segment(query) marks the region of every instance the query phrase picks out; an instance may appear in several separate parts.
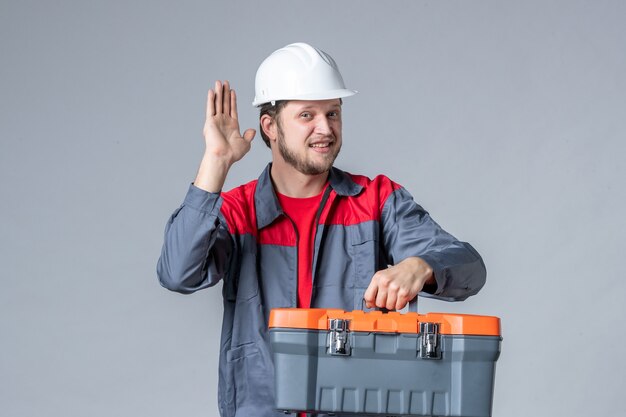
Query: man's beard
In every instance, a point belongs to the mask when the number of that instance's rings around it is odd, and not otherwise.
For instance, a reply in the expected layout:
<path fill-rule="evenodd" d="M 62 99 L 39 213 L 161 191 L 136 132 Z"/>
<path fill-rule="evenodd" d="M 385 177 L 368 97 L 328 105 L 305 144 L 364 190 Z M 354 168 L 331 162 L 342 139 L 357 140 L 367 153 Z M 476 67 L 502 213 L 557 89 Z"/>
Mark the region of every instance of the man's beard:
<path fill-rule="evenodd" d="M 340 145 L 333 151 L 325 155 L 323 161 L 317 164 L 311 161 L 306 160 L 306 156 L 302 158 L 288 148 L 284 139 L 284 134 L 280 125 L 277 125 L 277 143 L 279 152 L 284 160 L 298 171 L 306 175 L 318 175 L 323 173 L 329 171 L 338 155 L 341 148 Z M 336 137 L 335 140 L 331 146 L 337 146 Z"/>

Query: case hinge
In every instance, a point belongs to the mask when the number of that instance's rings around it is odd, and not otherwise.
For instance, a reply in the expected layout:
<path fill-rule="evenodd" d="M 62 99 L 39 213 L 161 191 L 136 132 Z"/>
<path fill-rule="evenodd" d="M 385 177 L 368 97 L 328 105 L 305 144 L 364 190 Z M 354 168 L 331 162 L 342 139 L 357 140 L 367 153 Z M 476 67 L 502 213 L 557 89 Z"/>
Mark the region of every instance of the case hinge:
<path fill-rule="evenodd" d="M 423 359 L 441 359 L 441 350 L 439 344 L 439 325 L 436 323 L 420 322 L 420 346 L 419 357 Z"/>
<path fill-rule="evenodd" d="M 351 354 L 351 348 L 349 338 L 349 328 L 350 320 L 340 319 L 329 319 L 329 332 L 327 345 L 329 355 L 335 355 L 346 356 Z"/>

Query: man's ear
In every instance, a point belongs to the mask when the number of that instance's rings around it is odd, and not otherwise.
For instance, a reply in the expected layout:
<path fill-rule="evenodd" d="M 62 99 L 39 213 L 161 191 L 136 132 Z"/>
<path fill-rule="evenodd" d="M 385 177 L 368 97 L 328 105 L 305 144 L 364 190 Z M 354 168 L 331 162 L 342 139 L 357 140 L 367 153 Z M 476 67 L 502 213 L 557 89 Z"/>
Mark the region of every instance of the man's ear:
<path fill-rule="evenodd" d="M 263 114 L 260 119 L 260 125 L 263 131 L 268 138 L 272 141 L 276 140 L 277 136 L 276 128 L 276 124 L 273 118 L 267 114 Z"/>

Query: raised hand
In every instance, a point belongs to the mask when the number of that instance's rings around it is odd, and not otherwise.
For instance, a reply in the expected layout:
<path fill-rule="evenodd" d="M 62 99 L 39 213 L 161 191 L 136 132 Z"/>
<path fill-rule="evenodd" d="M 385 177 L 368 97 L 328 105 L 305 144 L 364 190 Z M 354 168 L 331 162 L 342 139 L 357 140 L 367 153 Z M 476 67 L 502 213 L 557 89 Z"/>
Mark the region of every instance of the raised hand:
<path fill-rule="evenodd" d="M 223 83 L 216 81 L 214 90 L 210 88 L 208 95 L 206 114 L 206 120 L 203 131 L 206 145 L 206 152 L 220 158 L 224 158 L 230 165 L 239 160 L 250 150 L 251 142 L 255 134 L 255 129 L 248 129 L 241 136 L 238 119 L 236 95 L 235 91 L 231 89 L 228 80 Z"/>
<path fill-rule="evenodd" d="M 235 91 L 230 89 L 229 81 L 216 81 L 214 89 L 209 89 L 206 110 L 206 119 L 203 131 L 206 146 L 205 151 L 194 185 L 208 192 L 219 192 L 223 185 L 227 174 L 231 166 L 242 158 L 250 150 L 252 141 L 255 135 L 255 129 L 248 129 L 241 135 L 238 119 L 236 95 Z"/>

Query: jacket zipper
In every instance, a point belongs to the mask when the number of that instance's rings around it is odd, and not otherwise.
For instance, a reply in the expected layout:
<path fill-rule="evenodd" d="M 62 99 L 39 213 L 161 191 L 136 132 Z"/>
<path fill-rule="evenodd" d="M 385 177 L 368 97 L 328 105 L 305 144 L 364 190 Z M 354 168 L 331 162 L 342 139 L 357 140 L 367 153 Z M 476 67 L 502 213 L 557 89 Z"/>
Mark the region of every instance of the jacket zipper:
<path fill-rule="evenodd" d="M 289 220 L 292 225 L 295 235 L 296 239 L 295 246 L 296 257 L 295 264 L 295 290 L 294 295 L 295 293 L 295 298 L 293 301 L 293 307 L 298 307 L 299 274 L 298 270 L 299 260 L 299 233 L 295 223 L 287 214 L 283 212 L 283 215 Z"/>
<path fill-rule="evenodd" d="M 311 268 L 311 290 L 309 303 L 309 307 L 312 308 L 312 304 L 314 291 L 314 285 L 316 272 L 315 269 L 315 261 L 316 253 L 319 252 L 316 247 L 317 232 L 322 212 L 327 202 L 330 195 L 332 189 L 331 189 L 330 185 L 327 185 L 315 217 L 314 224 L 313 247 L 313 252 L 311 260 L 312 263 Z"/>

